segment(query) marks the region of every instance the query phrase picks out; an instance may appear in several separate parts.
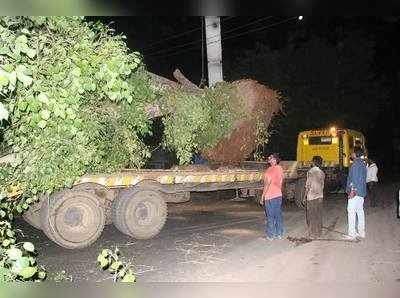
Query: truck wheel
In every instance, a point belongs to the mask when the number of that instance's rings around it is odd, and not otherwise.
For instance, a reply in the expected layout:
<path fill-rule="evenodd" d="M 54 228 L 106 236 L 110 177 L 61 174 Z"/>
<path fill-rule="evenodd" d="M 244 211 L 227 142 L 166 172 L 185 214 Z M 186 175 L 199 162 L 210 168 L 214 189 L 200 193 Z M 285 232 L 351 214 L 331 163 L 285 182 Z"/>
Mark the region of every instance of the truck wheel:
<path fill-rule="evenodd" d="M 87 247 L 97 240 L 104 228 L 105 222 L 105 214 L 98 197 L 90 192 L 74 190 L 66 190 L 58 193 L 43 201 L 40 216 L 41 226 L 43 231 L 49 238 L 62 247 L 69 249 L 75 249 Z"/>
<path fill-rule="evenodd" d="M 130 190 L 122 190 L 117 198 L 112 202 L 111 211 L 111 215 L 112 221 L 115 227 L 122 233 L 129 236 L 129 232 L 127 228 L 125 220 L 123 219 L 123 215 L 121 214 L 121 210 L 126 207 L 121 206 L 124 201 L 126 196 L 126 192 Z"/>
<path fill-rule="evenodd" d="M 306 180 L 304 179 L 300 179 L 296 181 L 295 196 L 295 202 L 298 207 L 303 209 L 306 207 L 305 204 L 305 186 Z"/>
<path fill-rule="evenodd" d="M 137 186 L 131 189 L 122 192 L 121 196 L 114 200 L 112 207 L 112 211 L 113 221 L 116 227 L 123 233 L 131 236 L 137 239 L 148 239 L 153 237 L 158 234 L 166 222 L 167 216 L 167 206 L 162 192 L 145 186 Z"/>
<path fill-rule="evenodd" d="M 40 212 L 41 208 L 42 200 L 41 200 L 37 202 L 28 207 L 30 208 L 22 214 L 22 218 L 29 224 L 37 229 L 41 230 L 40 216 Z"/>
<path fill-rule="evenodd" d="M 112 223 L 111 209 L 111 205 L 116 195 L 116 190 L 110 189 L 102 185 L 96 183 L 92 183 L 88 182 L 89 183 L 84 183 L 76 185 L 71 189 L 75 190 L 86 191 L 95 194 L 100 200 L 102 206 L 105 211 L 106 220 L 104 224 L 108 225 Z"/>

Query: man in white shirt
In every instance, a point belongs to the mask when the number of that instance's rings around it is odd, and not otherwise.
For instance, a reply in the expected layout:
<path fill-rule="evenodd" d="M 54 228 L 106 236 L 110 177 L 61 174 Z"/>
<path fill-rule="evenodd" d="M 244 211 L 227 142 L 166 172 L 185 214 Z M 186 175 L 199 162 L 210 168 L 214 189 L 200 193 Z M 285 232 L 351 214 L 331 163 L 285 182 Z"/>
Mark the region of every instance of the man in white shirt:
<path fill-rule="evenodd" d="M 372 159 L 368 159 L 367 166 L 367 178 L 366 178 L 368 193 L 367 197 L 369 198 L 371 207 L 376 207 L 378 198 L 377 199 L 376 187 L 378 180 L 377 174 L 378 172 L 378 168 L 374 161 Z"/>
<path fill-rule="evenodd" d="M 321 170 L 322 164 L 322 158 L 319 156 L 314 156 L 312 160 L 313 165 L 311 169 L 308 171 L 307 175 L 305 195 L 307 201 L 306 216 L 308 228 L 308 233 L 309 237 L 314 238 L 319 238 L 322 234 L 322 227 L 323 199 L 324 187 L 325 173 Z"/>

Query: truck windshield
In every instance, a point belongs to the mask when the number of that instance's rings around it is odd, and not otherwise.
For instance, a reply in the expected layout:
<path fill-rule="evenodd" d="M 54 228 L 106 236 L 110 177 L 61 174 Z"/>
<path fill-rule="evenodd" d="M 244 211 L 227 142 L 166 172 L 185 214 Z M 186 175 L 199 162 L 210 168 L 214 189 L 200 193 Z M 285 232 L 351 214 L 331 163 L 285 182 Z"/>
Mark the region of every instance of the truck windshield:
<path fill-rule="evenodd" d="M 332 137 L 324 136 L 312 136 L 314 137 L 309 137 L 309 145 L 328 145 L 332 144 Z"/>

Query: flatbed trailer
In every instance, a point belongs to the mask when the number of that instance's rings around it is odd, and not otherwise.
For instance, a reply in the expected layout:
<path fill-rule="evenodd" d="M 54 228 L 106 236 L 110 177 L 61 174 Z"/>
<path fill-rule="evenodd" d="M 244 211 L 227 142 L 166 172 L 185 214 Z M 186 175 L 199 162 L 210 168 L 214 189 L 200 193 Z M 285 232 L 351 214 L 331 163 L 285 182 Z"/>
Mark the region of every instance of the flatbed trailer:
<path fill-rule="evenodd" d="M 90 245 L 98 239 L 105 225 L 113 223 L 119 231 L 137 239 L 146 239 L 156 236 L 161 230 L 167 220 L 167 203 L 177 203 L 190 201 L 190 192 L 198 192 L 237 189 L 249 189 L 253 190 L 262 189 L 263 185 L 263 177 L 265 169 L 234 168 L 235 169 L 199 170 L 126 170 L 117 173 L 96 175 L 85 175 L 69 189 L 64 189 L 49 196 L 44 195 L 24 213 L 23 218 L 33 226 L 43 231 L 49 239 L 61 246 L 70 249 L 84 248 Z"/>

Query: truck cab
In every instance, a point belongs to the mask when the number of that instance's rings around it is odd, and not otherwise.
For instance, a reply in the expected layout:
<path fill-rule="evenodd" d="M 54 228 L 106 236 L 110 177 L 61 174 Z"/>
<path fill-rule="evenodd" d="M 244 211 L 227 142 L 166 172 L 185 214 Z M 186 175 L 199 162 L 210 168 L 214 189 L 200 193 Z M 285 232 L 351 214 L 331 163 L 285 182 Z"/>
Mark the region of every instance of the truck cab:
<path fill-rule="evenodd" d="M 360 132 L 355 130 L 332 127 L 330 128 L 316 129 L 303 131 L 298 134 L 296 164 L 297 162 L 297 175 L 295 191 L 295 198 L 296 204 L 300 207 L 304 207 L 304 193 L 306 174 L 312 163 L 313 156 L 321 156 L 323 160 L 323 165 L 322 169 L 325 174 L 325 191 L 327 192 L 343 190 L 345 184 L 348 171 L 351 164 L 351 154 L 356 146 L 361 148 L 364 153 L 363 158 L 367 157 L 366 141 L 364 135 Z"/>
<path fill-rule="evenodd" d="M 321 156 L 324 162 L 323 166 L 327 168 L 335 167 L 344 169 L 349 167 L 351 163 L 350 157 L 354 147 L 360 147 L 363 151 L 366 157 L 367 152 L 365 138 L 361 132 L 349 129 L 338 129 L 334 127 L 328 129 L 320 129 L 303 131 L 299 133 L 297 145 L 297 157 L 296 159 L 300 167 L 309 167 L 311 164 L 312 158 L 317 155 Z"/>

